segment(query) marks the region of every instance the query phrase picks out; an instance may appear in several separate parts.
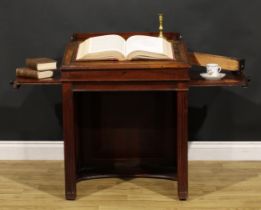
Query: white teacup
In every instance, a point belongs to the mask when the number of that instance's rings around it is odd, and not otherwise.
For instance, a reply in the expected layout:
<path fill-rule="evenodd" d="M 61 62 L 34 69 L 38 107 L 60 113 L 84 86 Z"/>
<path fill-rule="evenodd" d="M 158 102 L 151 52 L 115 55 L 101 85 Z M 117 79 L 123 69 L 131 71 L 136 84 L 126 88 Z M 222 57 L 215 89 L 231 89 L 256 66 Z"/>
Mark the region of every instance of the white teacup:
<path fill-rule="evenodd" d="M 222 69 L 218 64 L 210 63 L 212 64 L 208 64 L 206 65 L 207 73 L 208 74 L 212 76 L 218 76 Z"/>

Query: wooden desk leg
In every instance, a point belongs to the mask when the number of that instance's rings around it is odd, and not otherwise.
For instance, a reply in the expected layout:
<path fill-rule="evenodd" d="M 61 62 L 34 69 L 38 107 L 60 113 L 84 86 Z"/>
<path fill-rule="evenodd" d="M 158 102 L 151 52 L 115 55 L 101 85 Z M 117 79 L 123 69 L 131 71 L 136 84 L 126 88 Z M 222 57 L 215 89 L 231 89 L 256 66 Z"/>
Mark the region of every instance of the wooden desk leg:
<path fill-rule="evenodd" d="M 188 195 L 188 172 L 187 141 L 188 136 L 187 131 L 188 127 L 187 123 L 188 111 L 188 95 L 187 91 L 177 91 L 177 171 L 178 191 L 178 195 L 180 200 L 186 200 Z"/>
<path fill-rule="evenodd" d="M 72 84 L 70 83 L 63 83 L 62 85 L 63 97 L 63 124 L 64 144 L 64 148 L 65 180 L 65 191 L 66 199 L 69 200 L 74 200 L 76 197 L 76 153 L 75 155 L 76 150 L 75 146 L 76 142 L 75 136 L 74 115 L 74 102 L 73 97 Z"/>

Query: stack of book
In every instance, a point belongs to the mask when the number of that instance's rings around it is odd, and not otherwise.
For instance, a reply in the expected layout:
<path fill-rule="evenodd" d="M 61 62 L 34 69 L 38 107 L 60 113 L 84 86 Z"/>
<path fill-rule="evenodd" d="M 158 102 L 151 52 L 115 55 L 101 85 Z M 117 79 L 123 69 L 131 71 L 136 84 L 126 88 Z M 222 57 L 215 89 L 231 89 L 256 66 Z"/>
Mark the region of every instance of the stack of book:
<path fill-rule="evenodd" d="M 38 79 L 42 79 L 49 78 L 53 77 L 53 71 L 57 69 L 57 61 L 49 58 L 30 58 L 26 59 L 26 67 L 17 68 L 16 71 L 16 76 L 21 77 L 33 78 Z"/>

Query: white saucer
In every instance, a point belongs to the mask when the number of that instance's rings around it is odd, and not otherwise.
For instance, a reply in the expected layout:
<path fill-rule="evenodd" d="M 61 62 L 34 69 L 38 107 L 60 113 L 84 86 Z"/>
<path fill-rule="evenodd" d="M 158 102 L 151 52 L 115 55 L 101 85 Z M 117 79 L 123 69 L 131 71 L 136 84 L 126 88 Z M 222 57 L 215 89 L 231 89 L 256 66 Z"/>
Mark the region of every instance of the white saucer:
<path fill-rule="evenodd" d="M 202 73 L 199 75 L 207 80 L 218 80 L 223 78 L 226 74 L 224 73 L 219 73 L 219 74 L 214 76 L 207 73 Z"/>

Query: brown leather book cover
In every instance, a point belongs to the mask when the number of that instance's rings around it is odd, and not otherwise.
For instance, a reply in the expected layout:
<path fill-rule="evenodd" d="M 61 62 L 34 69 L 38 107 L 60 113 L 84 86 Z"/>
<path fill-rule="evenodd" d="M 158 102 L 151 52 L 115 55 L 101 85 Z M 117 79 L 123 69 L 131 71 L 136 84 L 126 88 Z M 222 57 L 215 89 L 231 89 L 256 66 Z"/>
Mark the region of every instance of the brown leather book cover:
<path fill-rule="evenodd" d="M 17 68 L 16 71 L 16 76 L 19 77 L 23 77 L 39 79 L 49 78 L 53 76 L 53 71 L 39 71 L 35 70 L 25 67 L 20 67 L 22 68 Z"/>
<path fill-rule="evenodd" d="M 26 66 L 33 69 L 40 71 L 49 70 L 55 70 L 57 67 L 57 61 L 53 59 L 47 58 L 27 58 L 26 61 Z"/>

